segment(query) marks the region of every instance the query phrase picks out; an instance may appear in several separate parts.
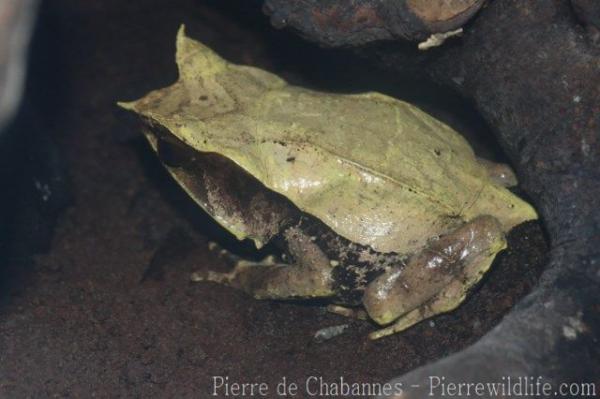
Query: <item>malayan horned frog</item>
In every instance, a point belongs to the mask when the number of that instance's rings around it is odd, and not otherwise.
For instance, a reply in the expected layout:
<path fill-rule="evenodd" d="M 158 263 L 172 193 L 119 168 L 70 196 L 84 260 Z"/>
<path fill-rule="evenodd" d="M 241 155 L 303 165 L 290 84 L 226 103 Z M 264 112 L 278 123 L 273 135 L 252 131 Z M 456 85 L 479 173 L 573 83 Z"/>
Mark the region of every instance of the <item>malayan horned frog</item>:
<path fill-rule="evenodd" d="M 331 94 L 294 86 L 273 74 L 257 68 L 230 64 L 204 45 L 187 37 L 182 28 L 178 34 L 176 57 L 180 79 L 171 86 L 151 92 L 141 99 L 120 105 L 139 114 L 145 122 L 145 135 L 173 177 L 208 214 L 240 239 L 250 238 L 259 247 L 268 241 L 278 244 L 285 255 L 280 262 L 270 258 L 262 262 L 240 261 L 230 273 L 198 272 L 196 278 L 230 285 L 260 299 L 331 298 L 331 310 L 341 314 L 368 317 L 384 327 L 370 335 L 373 340 L 405 329 L 424 319 L 456 308 L 488 269 L 497 253 L 506 247 L 505 233 L 517 224 L 538 217 L 532 207 L 505 188 L 514 182 L 509 168 L 478 159 L 465 139 L 451 128 L 412 105 L 379 93 Z"/>

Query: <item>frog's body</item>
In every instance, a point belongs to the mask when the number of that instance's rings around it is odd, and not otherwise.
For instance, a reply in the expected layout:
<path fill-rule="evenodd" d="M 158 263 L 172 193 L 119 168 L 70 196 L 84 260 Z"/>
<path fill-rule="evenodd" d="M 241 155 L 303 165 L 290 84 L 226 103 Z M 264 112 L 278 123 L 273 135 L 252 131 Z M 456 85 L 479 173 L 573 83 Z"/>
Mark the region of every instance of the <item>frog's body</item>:
<path fill-rule="evenodd" d="M 165 159 L 162 143 L 175 150 L 175 165 L 165 162 L 172 175 L 207 212 L 239 238 L 251 238 L 259 245 L 272 240 L 282 241 L 294 267 L 287 264 L 264 264 L 260 267 L 242 261 L 231 274 L 209 273 L 203 278 L 230 284 L 261 298 L 331 297 L 350 305 L 362 302 L 370 316 L 380 324 L 397 323 L 373 336 L 378 337 L 407 327 L 424 318 L 454 308 L 463 300 L 466 292 L 489 267 L 496 253 L 505 248 L 504 233 L 520 222 L 536 218 L 535 210 L 490 177 L 490 165 L 479 162 L 467 142 L 457 132 L 411 105 L 377 93 L 353 95 L 328 94 L 291 86 L 273 74 L 254 68 L 229 64 L 203 45 L 188 38 L 180 31 L 177 42 L 177 61 L 181 77 L 175 85 L 150 93 L 139 101 L 122 105 L 141 114 L 150 126 L 146 134 L 154 149 Z"/>

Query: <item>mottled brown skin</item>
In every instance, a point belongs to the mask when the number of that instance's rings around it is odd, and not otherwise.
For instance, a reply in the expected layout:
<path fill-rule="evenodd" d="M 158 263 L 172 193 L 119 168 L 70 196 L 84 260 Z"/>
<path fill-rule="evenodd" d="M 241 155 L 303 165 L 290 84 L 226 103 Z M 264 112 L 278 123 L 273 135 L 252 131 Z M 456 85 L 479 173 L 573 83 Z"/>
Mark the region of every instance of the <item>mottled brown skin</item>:
<path fill-rule="evenodd" d="M 301 211 L 284 197 L 269 190 L 230 161 L 216 154 L 195 152 L 177 140 L 158 131 L 158 153 L 163 162 L 189 193 L 211 213 L 210 195 L 217 196 L 221 208 L 244 216 L 249 236 L 257 237 L 264 242 L 272 241 L 282 250 L 284 262 L 276 262 L 271 257 L 261 262 L 238 260 L 233 270 L 227 273 L 208 271 L 195 273 L 192 280 L 218 282 L 242 290 L 258 299 L 330 298 L 334 303 L 351 306 L 364 305 L 367 314 L 380 325 L 391 325 L 370 335 L 373 340 L 405 329 L 424 319 L 456 308 L 464 299 L 468 291 L 488 269 L 496 253 L 505 247 L 505 239 L 499 222 L 491 216 L 482 216 L 464 224 L 453 232 L 442 237 L 433 237 L 427 247 L 415 254 L 382 253 L 343 238 L 318 219 Z M 364 311 L 335 306 L 329 309 L 342 315 L 363 317 Z"/>

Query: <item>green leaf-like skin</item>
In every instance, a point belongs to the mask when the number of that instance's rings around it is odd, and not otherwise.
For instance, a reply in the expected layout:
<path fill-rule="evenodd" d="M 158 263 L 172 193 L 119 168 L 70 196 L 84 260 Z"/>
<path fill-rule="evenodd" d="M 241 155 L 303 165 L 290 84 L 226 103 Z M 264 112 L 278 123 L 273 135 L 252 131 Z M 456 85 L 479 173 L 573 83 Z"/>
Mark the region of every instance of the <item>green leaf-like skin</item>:
<path fill-rule="evenodd" d="M 217 153 L 229 159 L 270 189 L 286 197 L 304 212 L 314 215 L 343 237 L 382 252 L 411 253 L 424 246 L 428 239 L 446 233 L 462 223 L 484 214 L 495 215 L 506 231 L 523 221 L 538 218 L 530 205 L 491 180 L 464 138 L 454 130 L 412 105 L 378 93 L 368 93 L 352 95 L 320 92 L 290 85 L 275 75 L 257 68 L 231 64 L 200 43 L 186 37 L 183 28 L 178 33 L 176 58 L 180 79 L 169 87 L 154 91 L 137 101 L 120 105 L 140 114 L 153 125 L 158 125 L 197 151 Z M 244 225 L 239 219 L 213 214 L 214 217 L 240 239 L 248 235 Z"/>

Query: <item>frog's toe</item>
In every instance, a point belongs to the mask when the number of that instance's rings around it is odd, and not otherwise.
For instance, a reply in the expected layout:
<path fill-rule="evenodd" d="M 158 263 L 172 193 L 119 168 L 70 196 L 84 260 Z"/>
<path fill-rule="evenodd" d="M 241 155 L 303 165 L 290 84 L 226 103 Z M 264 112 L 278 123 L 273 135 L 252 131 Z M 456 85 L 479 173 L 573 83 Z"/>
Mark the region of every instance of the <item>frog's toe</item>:
<path fill-rule="evenodd" d="M 210 252 L 217 254 L 218 257 L 224 259 L 228 263 L 235 265 L 239 262 L 243 260 L 242 258 L 238 256 L 226 249 L 216 242 L 210 241 L 208 244 L 208 248 Z"/>
<path fill-rule="evenodd" d="M 332 305 L 327 305 L 327 311 L 335 314 L 350 318 L 353 318 L 361 320 L 367 320 L 368 316 L 365 310 L 361 309 L 355 309 L 338 305 Z"/>
<path fill-rule="evenodd" d="M 392 324 L 384 328 L 375 331 L 369 334 L 369 339 L 374 340 L 403 331 L 422 321 L 435 315 L 441 311 L 439 309 L 435 309 L 428 304 L 407 313 L 399 318 Z M 456 305 L 463 301 L 461 298 Z"/>
<path fill-rule="evenodd" d="M 276 265 L 281 263 L 282 262 L 278 262 L 276 256 L 272 255 L 269 255 L 259 261 L 245 260 L 247 259 L 238 258 L 237 262 L 236 263 L 236 267 L 243 267 L 264 266 L 271 266 Z"/>
<path fill-rule="evenodd" d="M 190 278 L 192 282 L 202 282 L 207 281 L 219 283 L 223 284 L 227 284 L 231 281 L 232 275 L 231 273 L 222 273 L 208 270 L 206 271 L 196 271 L 191 274 Z"/>
<path fill-rule="evenodd" d="M 400 332 L 412 326 L 422 320 L 423 320 L 424 316 L 420 314 L 420 310 L 413 310 L 400 318 L 396 322 L 391 325 L 381 329 L 374 331 L 369 334 L 369 339 L 374 340 Z"/>

